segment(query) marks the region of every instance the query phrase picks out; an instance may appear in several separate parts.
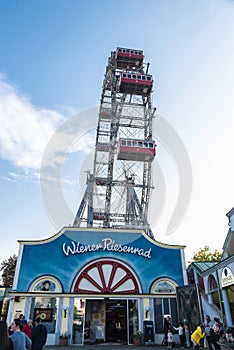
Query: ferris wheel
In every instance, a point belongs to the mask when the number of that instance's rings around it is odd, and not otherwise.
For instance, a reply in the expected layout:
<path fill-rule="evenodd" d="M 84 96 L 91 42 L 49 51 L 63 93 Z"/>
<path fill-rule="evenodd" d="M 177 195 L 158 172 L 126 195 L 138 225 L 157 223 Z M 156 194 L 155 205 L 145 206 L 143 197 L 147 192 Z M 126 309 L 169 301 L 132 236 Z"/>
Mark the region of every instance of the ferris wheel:
<path fill-rule="evenodd" d="M 117 227 L 142 228 L 153 238 L 147 219 L 150 195 L 152 188 L 151 182 L 152 164 L 156 154 L 156 145 L 152 137 L 152 122 L 156 108 L 151 107 L 151 97 L 153 86 L 153 77 L 148 73 L 149 65 L 144 63 L 144 51 L 122 48 L 117 48 L 109 57 L 103 82 L 98 118 L 93 172 L 88 174 L 87 181 L 87 187 L 74 221 L 73 226 L 87 225 L 89 227 Z"/>

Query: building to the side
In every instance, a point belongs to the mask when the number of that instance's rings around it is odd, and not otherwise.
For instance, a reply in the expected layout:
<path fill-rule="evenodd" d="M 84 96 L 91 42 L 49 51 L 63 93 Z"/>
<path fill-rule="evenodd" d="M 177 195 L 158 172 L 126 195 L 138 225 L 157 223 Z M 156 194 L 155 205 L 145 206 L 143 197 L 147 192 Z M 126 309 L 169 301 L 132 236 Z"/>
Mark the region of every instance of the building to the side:
<path fill-rule="evenodd" d="M 65 227 L 57 234 L 47 239 L 38 241 L 19 241 L 19 251 L 15 277 L 8 315 L 8 323 L 18 314 L 23 313 L 25 317 L 35 320 L 37 316 L 41 317 L 46 325 L 48 332 L 47 345 L 59 344 L 60 335 L 64 333 L 68 335 L 70 344 L 82 345 L 88 343 L 106 342 L 132 344 L 134 333 L 139 330 L 146 334 L 146 326 L 152 327 L 153 333 L 149 339 L 143 339 L 157 343 L 162 341 L 164 316 L 170 314 L 175 325 L 178 321 L 176 294 L 176 288 L 187 283 L 187 279 L 184 255 L 184 246 L 173 246 L 160 243 L 151 238 L 141 230 Z"/>
<path fill-rule="evenodd" d="M 189 283 L 196 283 L 199 287 L 203 313 L 203 319 L 205 319 L 205 315 L 209 314 L 212 318 L 219 317 L 225 327 L 234 327 L 234 207 L 227 213 L 229 228 L 223 247 L 223 252 L 221 260 L 217 263 L 211 262 L 193 262 L 188 269 L 188 277 Z"/>

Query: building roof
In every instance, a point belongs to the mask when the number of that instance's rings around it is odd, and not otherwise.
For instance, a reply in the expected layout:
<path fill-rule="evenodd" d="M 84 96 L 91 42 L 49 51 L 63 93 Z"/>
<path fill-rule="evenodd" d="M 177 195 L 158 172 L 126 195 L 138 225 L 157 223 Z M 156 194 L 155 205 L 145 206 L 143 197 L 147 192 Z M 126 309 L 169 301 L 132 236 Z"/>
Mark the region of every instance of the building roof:
<path fill-rule="evenodd" d="M 229 221 L 228 225 L 230 226 L 226 238 L 224 242 L 223 249 L 223 259 L 224 259 L 230 256 L 234 255 L 234 207 L 225 215 L 228 217 Z"/>
<path fill-rule="evenodd" d="M 227 234 L 223 247 L 223 256 L 222 260 L 228 257 L 228 256 L 232 256 L 234 253 L 234 233 L 230 228 Z"/>
<path fill-rule="evenodd" d="M 216 265 L 217 264 L 219 263 L 217 262 L 210 262 L 207 261 L 203 262 L 192 262 L 189 267 L 189 271 L 192 267 L 195 268 L 200 274 L 204 272 L 210 268 Z"/>
<path fill-rule="evenodd" d="M 229 218 L 233 215 L 234 215 L 234 207 L 225 215 Z"/>

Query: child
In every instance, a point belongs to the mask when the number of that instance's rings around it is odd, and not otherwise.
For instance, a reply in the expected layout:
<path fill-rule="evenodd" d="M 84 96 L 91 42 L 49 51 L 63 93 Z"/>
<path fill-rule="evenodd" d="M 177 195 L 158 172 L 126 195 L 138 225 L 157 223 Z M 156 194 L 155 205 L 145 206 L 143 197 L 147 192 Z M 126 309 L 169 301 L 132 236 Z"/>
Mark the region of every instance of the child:
<path fill-rule="evenodd" d="M 172 342 L 173 334 L 171 330 L 169 329 L 167 334 L 167 338 L 168 348 L 172 348 Z"/>

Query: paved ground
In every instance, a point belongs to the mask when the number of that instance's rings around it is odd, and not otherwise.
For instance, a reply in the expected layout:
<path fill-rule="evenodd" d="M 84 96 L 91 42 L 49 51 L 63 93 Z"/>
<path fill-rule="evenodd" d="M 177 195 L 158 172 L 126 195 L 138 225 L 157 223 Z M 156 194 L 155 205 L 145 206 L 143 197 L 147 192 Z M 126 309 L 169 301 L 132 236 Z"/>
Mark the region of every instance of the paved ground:
<path fill-rule="evenodd" d="M 127 350 L 133 348 L 135 349 L 136 347 L 133 345 L 122 345 L 102 344 L 98 344 L 100 345 L 94 344 L 96 345 L 87 345 L 81 346 L 83 345 L 76 346 L 78 345 L 62 346 L 56 345 L 46 346 L 45 345 L 44 350 L 73 350 L 77 349 L 82 350 L 101 350 L 101 348 L 103 348 L 107 350 L 111 349 L 112 350 Z M 153 345 L 148 345 L 146 346 L 138 346 L 137 345 L 137 350 L 164 350 L 167 348 L 164 348 L 161 346 L 156 345 L 152 346 Z"/>

